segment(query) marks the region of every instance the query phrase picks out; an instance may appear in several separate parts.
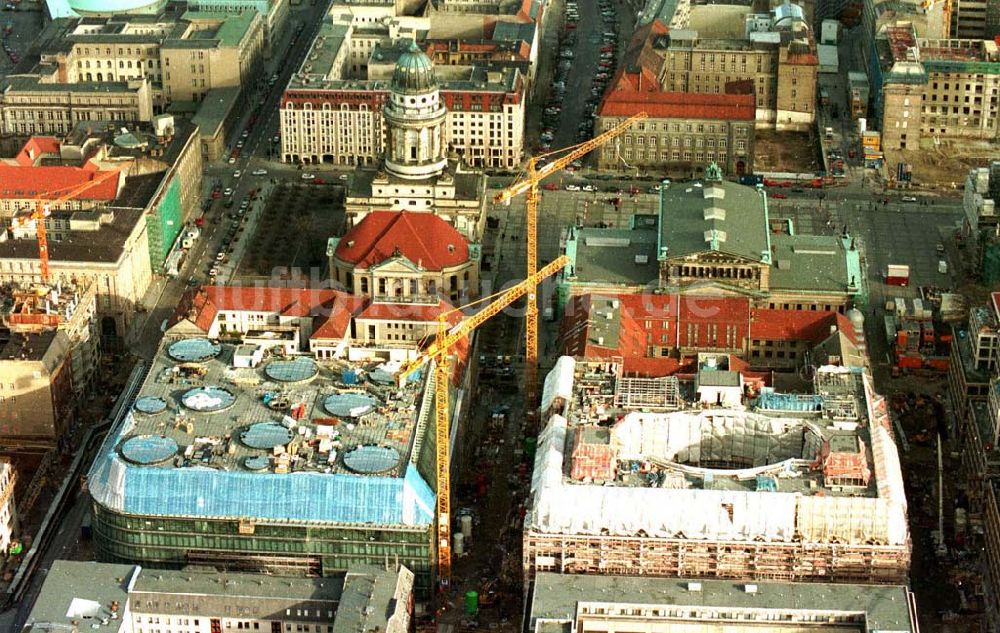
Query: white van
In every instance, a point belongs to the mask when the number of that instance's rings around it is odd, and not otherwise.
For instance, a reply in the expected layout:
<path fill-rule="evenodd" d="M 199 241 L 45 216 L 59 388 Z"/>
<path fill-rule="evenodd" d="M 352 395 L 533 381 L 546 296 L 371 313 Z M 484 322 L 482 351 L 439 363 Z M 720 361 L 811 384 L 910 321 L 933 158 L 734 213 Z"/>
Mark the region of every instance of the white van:
<path fill-rule="evenodd" d="M 948 274 L 948 264 L 946 260 L 942 259 L 938 263 L 938 272 L 941 274 Z"/>

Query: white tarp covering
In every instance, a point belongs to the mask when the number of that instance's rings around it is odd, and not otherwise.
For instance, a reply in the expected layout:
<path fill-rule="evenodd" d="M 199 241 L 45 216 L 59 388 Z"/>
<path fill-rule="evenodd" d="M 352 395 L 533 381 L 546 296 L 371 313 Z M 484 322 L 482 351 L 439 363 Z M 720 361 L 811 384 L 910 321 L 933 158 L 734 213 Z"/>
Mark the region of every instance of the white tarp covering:
<path fill-rule="evenodd" d="M 750 413 L 742 410 L 715 409 L 698 411 L 683 411 L 664 413 L 628 413 L 613 429 L 614 438 L 619 448 L 619 458 L 623 460 L 653 458 L 669 461 L 697 463 L 703 461 L 744 462 L 749 466 L 761 466 L 792 458 L 813 459 L 820 440 L 813 434 L 803 433 L 803 421 L 795 418 L 779 418 Z"/>
<path fill-rule="evenodd" d="M 572 399 L 573 391 L 575 366 L 576 362 L 572 357 L 562 356 L 556 362 L 553 368 L 546 376 L 544 381 L 541 404 L 541 410 L 543 414 L 548 411 L 557 397 L 567 401 Z"/>
<path fill-rule="evenodd" d="M 650 488 L 577 484 L 568 482 L 564 476 L 567 420 L 553 415 L 540 437 L 532 483 L 531 528 L 546 533 L 633 536 L 642 533 L 656 537 L 682 537 L 693 539 L 792 541 L 797 531 L 806 541 L 855 543 L 873 541 L 897 545 L 906 543 L 907 534 L 902 486 L 895 449 L 883 428 L 873 428 L 873 443 L 880 498 L 873 498 L 750 491 Z M 644 453 L 648 446 L 665 456 L 688 439 L 647 440 L 647 433 L 672 435 L 671 416 L 682 428 L 707 412 L 627 415 L 612 431 L 622 450 L 634 455 L 637 448 Z M 796 429 L 800 448 L 802 428 L 793 420 L 773 419 L 776 433 Z"/>

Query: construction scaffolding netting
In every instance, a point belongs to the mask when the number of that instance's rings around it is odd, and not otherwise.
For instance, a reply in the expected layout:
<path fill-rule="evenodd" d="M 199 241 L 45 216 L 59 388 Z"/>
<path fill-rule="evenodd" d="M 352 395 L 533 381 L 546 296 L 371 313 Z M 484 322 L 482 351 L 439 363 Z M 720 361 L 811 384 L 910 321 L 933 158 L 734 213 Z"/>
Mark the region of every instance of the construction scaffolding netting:
<path fill-rule="evenodd" d="M 122 428 L 111 434 L 103 446 L 88 475 L 88 487 L 95 501 L 110 510 L 137 515 L 220 518 L 423 526 L 433 523 L 436 496 L 411 462 L 402 478 L 309 472 L 277 474 L 226 470 L 205 467 L 135 466 L 125 461 L 116 448 L 121 438 L 128 434 L 133 426 L 129 413 Z"/>
<path fill-rule="evenodd" d="M 565 478 L 568 423 L 562 416 L 553 415 L 540 437 L 532 483 L 532 503 L 527 526 L 537 532 L 555 534 L 631 536 L 642 535 L 667 538 L 784 542 L 804 541 L 815 542 L 906 544 L 908 537 L 904 505 L 900 500 L 902 481 L 894 446 L 882 428 L 873 430 L 873 450 L 879 495 L 838 495 L 813 491 L 800 480 L 794 492 L 770 492 L 766 486 L 754 490 L 717 488 L 616 486 L 574 483 Z M 805 421 L 757 416 L 736 410 L 659 414 L 630 414 L 613 429 L 613 442 L 619 449 L 619 459 L 654 456 L 680 461 L 715 460 L 732 463 L 734 454 L 754 464 L 817 454 L 823 438 Z M 786 477 L 797 477 L 794 471 L 778 474 L 777 489 L 790 485 Z M 758 470 L 747 469 L 747 478 L 755 480 Z"/>

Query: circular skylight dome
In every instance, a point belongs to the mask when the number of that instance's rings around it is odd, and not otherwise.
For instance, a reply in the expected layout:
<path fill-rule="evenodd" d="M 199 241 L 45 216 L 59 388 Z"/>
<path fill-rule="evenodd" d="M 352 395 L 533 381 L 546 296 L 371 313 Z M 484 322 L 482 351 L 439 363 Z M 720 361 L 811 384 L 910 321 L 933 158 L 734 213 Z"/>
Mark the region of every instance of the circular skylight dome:
<path fill-rule="evenodd" d="M 260 471 L 268 468 L 270 461 L 267 456 L 258 455 L 256 456 L 252 456 L 245 458 L 244 465 L 248 470 L 255 471 Z"/>
<path fill-rule="evenodd" d="M 194 411 L 210 413 L 224 410 L 232 406 L 236 402 L 236 397 L 229 391 L 223 388 L 215 386 L 207 386 L 189 390 L 182 397 L 182 402 L 185 407 Z"/>
<path fill-rule="evenodd" d="M 270 362 L 265 369 L 265 374 L 271 379 L 276 381 L 289 383 L 296 382 L 300 382 L 312 379 L 318 374 L 318 368 L 316 364 L 312 359 L 304 357 L 299 357 L 292 360 L 278 360 Z"/>
<path fill-rule="evenodd" d="M 368 414 L 376 408 L 378 402 L 373 396 L 362 393 L 337 393 L 327 397 L 324 402 L 324 408 L 332 415 L 347 418 L 356 418 Z"/>
<path fill-rule="evenodd" d="M 144 465 L 155 465 L 171 459 L 178 452 L 178 445 L 173 439 L 163 436 L 141 435 L 132 437 L 124 441 L 121 446 L 121 454 L 127 460 L 135 464 Z"/>
<path fill-rule="evenodd" d="M 154 396 L 145 396 L 137 399 L 134 404 L 134 409 L 139 412 L 151 415 L 160 413 L 166 410 L 167 406 L 167 402 L 162 398 Z"/>
<path fill-rule="evenodd" d="M 344 462 L 347 468 L 359 474 L 378 474 L 387 472 L 393 469 L 400 462 L 400 454 L 395 448 L 371 445 L 361 445 L 347 452 L 344 456 Z"/>
<path fill-rule="evenodd" d="M 181 362 L 204 362 L 213 358 L 219 355 L 221 351 L 221 345 L 206 338 L 190 338 L 177 341 L 171 344 L 167 350 L 170 357 L 176 361 Z"/>
<path fill-rule="evenodd" d="M 279 423 L 273 422 L 261 422 L 252 425 L 243 430 L 240 435 L 241 441 L 246 445 L 255 449 L 268 450 L 280 445 L 285 445 L 292 439 L 293 435 L 292 431 Z"/>

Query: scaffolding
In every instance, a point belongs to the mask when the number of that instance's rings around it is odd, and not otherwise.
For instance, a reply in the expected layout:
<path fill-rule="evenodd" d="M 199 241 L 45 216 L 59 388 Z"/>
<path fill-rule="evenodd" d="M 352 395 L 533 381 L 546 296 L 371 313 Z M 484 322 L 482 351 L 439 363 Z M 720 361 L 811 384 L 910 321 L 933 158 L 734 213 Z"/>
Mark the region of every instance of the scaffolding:
<path fill-rule="evenodd" d="M 663 411 L 670 411 L 679 409 L 682 404 L 679 389 L 679 385 L 676 376 L 657 378 L 619 377 L 615 385 L 614 406 L 634 410 Z"/>

